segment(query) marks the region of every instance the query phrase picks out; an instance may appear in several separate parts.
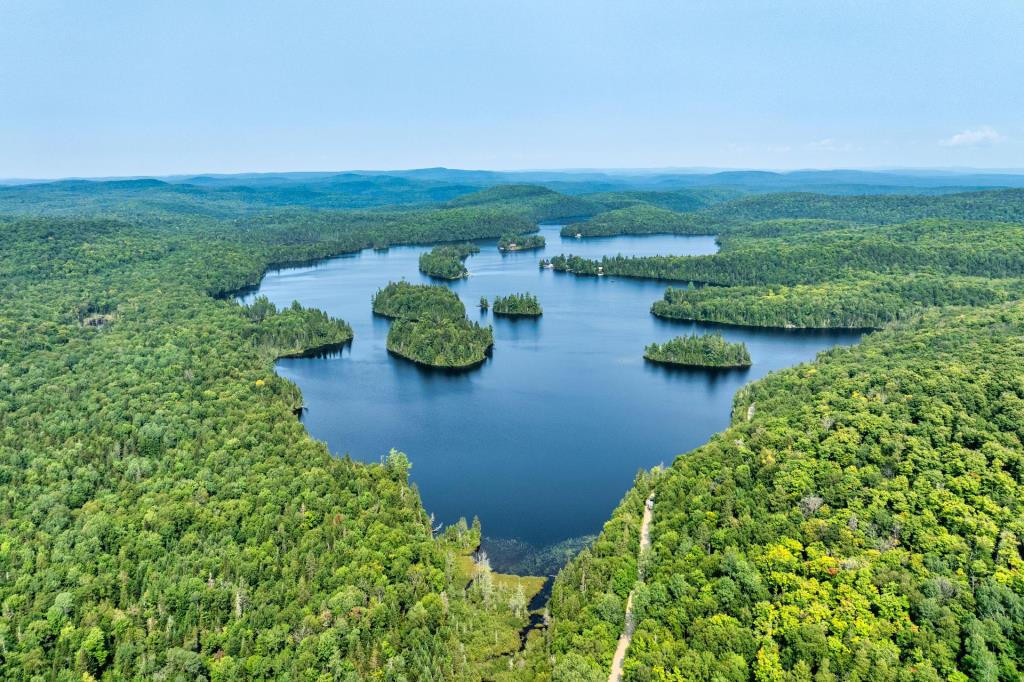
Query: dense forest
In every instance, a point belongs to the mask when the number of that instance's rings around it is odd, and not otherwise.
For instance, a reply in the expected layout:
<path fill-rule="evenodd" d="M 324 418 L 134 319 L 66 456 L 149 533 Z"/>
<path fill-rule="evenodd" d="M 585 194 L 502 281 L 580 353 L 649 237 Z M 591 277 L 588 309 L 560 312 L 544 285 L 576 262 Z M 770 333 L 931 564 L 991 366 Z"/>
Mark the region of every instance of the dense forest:
<path fill-rule="evenodd" d="M 372 310 L 376 314 L 392 318 L 422 319 L 427 318 L 457 318 L 465 315 L 465 307 L 457 295 L 447 287 L 427 285 L 414 285 L 404 281 L 390 283 L 375 294 L 372 300 Z"/>
<path fill-rule="evenodd" d="M 257 325 L 253 340 L 255 346 L 262 349 L 270 348 L 279 357 L 301 356 L 335 350 L 351 341 L 353 334 L 351 327 L 343 321 L 331 318 L 320 310 L 303 308 L 297 300 L 288 308 L 280 311 L 264 296 L 260 296 L 251 304 L 246 307 L 246 314 Z"/>
<path fill-rule="evenodd" d="M 465 306 L 454 292 L 443 286 L 413 285 L 403 281 L 390 283 L 374 295 L 372 303 L 374 313 L 396 319 L 390 327 L 386 344 L 390 352 L 421 364 L 436 367 L 458 369 L 473 367 L 482 363 L 493 345 L 492 329 L 469 321 L 466 317 Z"/>
<path fill-rule="evenodd" d="M 927 307 L 989 305 L 1024 296 L 1024 283 L 1020 280 L 999 280 L 976 277 L 946 276 L 922 273 L 893 276 L 866 274 L 853 278 L 819 283 L 788 286 L 755 286 L 667 288 L 663 299 L 654 302 L 650 311 L 658 317 L 747 326 L 795 328 L 880 328 L 891 322 L 914 317 Z"/>
<path fill-rule="evenodd" d="M 519 184 L 500 185 L 454 199 L 446 205 L 451 208 L 476 207 L 486 207 L 526 218 L 530 223 L 530 227 L 519 231 L 524 232 L 534 231 L 537 223 L 551 222 L 558 220 L 590 216 L 606 209 L 601 203 L 589 200 L 583 197 L 569 196 L 538 185 Z"/>
<path fill-rule="evenodd" d="M 652 343 L 644 349 L 644 358 L 654 362 L 674 365 L 697 367 L 726 368 L 747 367 L 751 366 L 751 358 L 744 343 L 729 343 L 719 334 L 708 334 L 674 338 L 661 344 Z"/>
<path fill-rule="evenodd" d="M 721 253 L 702 257 L 551 259 L 563 270 L 714 284 L 669 290 L 653 311 L 666 317 L 758 325 L 883 327 L 856 347 L 826 352 L 818 361 L 770 375 L 737 393 L 730 428 L 661 471 L 641 472 L 596 540 L 558 573 L 543 627 L 531 630 L 521 651 L 529 582 L 498 575 L 473 557 L 482 529 L 464 522 L 438 531 L 409 481 L 410 458 L 391 450 L 372 466 L 330 454 L 294 417 L 303 397 L 274 371 L 274 359 L 350 342 L 349 325 L 297 304 L 280 310 L 263 298 L 242 306 L 231 294 L 258 282 L 268 268 L 378 246 L 459 242 L 529 232 L 540 222 L 631 207 L 585 192 L 573 197 L 540 187 L 453 188 L 451 181 L 388 182 L 316 194 L 306 185 L 238 189 L 137 181 L 10 188 L 0 191 L 0 602 L 0 669 L 5 679 L 567 680 L 605 680 L 632 589 L 636 630 L 624 667 L 627 682 L 702 680 L 1018 680 L 1024 670 L 1024 388 L 1024 309 L 1017 301 L 1024 268 L 1024 194 L 1016 190 L 906 197 L 798 194 L 721 197 L 686 214 L 699 221 L 720 220 Z M 490 344 L 490 331 L 468 323 L 462 303 L 447 289 L 392 282 L 374 296 L 374 311 L 395 318 L 396 342 L 411 356 L 460 363 Z M 640 515 L 649 494 L 656 492 L 651 550 L 638 558 Z M 401 208 L 377 208 L 392 191 Z"/>
<path fill-rule="evenodd" d="M 956 275 L 1004 278 L 1024 275 L 1024 224 L 933 220 L 880 226 L 822 229 L 791 236 L 723 239 L 721 251 L 715 255 L 697 256 L 605 257 L 599 260 L 559 255 L 549 260 L 554 269 L 583 275 L 603 274 L 721 285 L 790 285 L 816 283 L 864 273 L 896 274 L 923 271 Z"/>
<path fill-rule="evenodd" d="M 1022 297 L 1021 278 L 1024 273 L 1024 224 L 930 219 L 903 223 L 869 226 L 817 220 L 783 220 L 751 223 L 719 237 L 721 251 L 708 256 L 605 257 L 599 260 L 560 255 L 545 262 L 556 270 L 583 276 L 610 275 L 688 282 L 687 288 L 668 288 L 663 299 L 652 304 L 652 313 L 667 318 L 752 326 L 796 328 L 879 328 L 895 320 L 907 319 L 930 307 L 993 304 Z"/>
<path fill-rule="evenodd" d="M 442 368 L 461 369 L 475 367 L 485 360 L 493 345 L 493 332 L 491 327 L 483 327 L 462 317 L 458 318 L 398 319 L 392 323 L 387 339 L 387 347 L 390 352 L 421 364 Z"/>
<path fill-rule="evenodd" d="M 732 425 L 705 446 L 679 457 L 666 472 L 638 480 L 596 543 L 560 572 L 551 601 L 552 624 L 547 641 L 537 641 L 533 669 L 544 680 L 547 656 L 555 656 L 553 679 L 605 680 L 626 596 L 636 577 L 636 531 L 642 501 L 652 489 L 658 494 L 645 578 L 634 601 L 638 626 L 625 663 L 625 680 L 1017 680 L 1024 670 L 1024 522 L 1024 452 L 1021 413 L 1024 397 L 1016 369 L 1024 366 L 1024 312 L 1018 304 L 926 314 L 910 324 L 896 323 L 855 346 L 826 352 L 814 363 L 773 374 L 737 393 Z"/>
<path fill-rule="evenodd" d="M 544 236 L 540 235 L 523 235 L 509 234 L 503 236 L 499 239 L 498 248 L 501 251 L 511 251 L 530 250 L 543 248 L 546 242 Z"/>
<path fill-rule="evenodd" d="M 542 308 L 536 296 L 528 293 L 515 293 L 505 296 L 496 296 L 493 301 L 492 307 L 493 311 L 496 315 L 519 316 L 540 316 L 543 312 Z"/>
<path fill-rule="evenodd" d="M 469 581 L 458 560 L 473 548 L 432 537 L 430 518 L 407 480 L 408 458 L 396 453 L 377 466 L 331 456 L 322 443 L 311 440 L 293 413 L 303 403 L 295 386 L 274 374 L 273 359 L 347 341 L 351 334 L 346 324 L 300 306 L 278 310 L 261 298 L 249 306 L 213 297 L 257 281 L 268 267 L 378 244 L 501 235 L 516 218 L 482 209 L 439 209 L 429 218 L 419 211 L 393 214 L 276 213 L 237 222 L 193 215 L 189 204 L 159 214 L 119 219 L 57 216 L 0 218 L 5 247 L 0 252 L 0 599 L 0 667 L 8 679 L 317 679 L 325 670 L 342 680 L 388 675 L 395 679 L 504 679 L 527 617 L 516 592 L 491 579 Z M 472 210 L 476 217 L 460 222 L 462 210 Z"/>
<path fill-rule="evenodd" d="M 716 234 L 715 227 L 709 224 L 695 223 L 685 214 L 641 203 L 640 203 L 602 213 L 588 220 L 564 226 L 561 230 L 562 237 L 592 237 L 631 234 L 650 234 L 665 233 L 688 234 Z"/>
<path fill-rule="evenodd" d="M 747 192 L 741 189 L 726 187 L 713 187 L 711 188 L 680 189 L 669 191 L 634 190 L 607 191 L 585 194 L 582 198 L 601 204 L 606 210 L 613 210 L 635 205 L 645 205 L 677 212 L 691 212 L 742 196 Z"/>
<path fill-rule="evenodd" d="M 429 251 L 422 254 L 419 258 L 419 270 L 425 274 L 435 278 L 453 280 L 468 276 L 468 270 L 465 265 L 465 259 L 471 255 L 480 251 L 478 246 L 471 244 L 461 244 L 459 245 L 443 245 L 435 247 Z"/>
<path fill-rule="evenodd" d="M 566 226 L 562 236 L 604 236 L 618 234 L 645 234 L 656 232 L 687 234 L 726 234 L 735 229 L 742 229 L 751 222 L 788 219 L 817 219 L 877 225 L 933 218 L 952 220 L 1024 221 L 1024 190 L 1010 189 L 982 192 L 954 193 L 941 196 L 901 195 L 882 196 L 869 194 L 845 196 L 799 192 L 748 195 L 717 202 L 710 201 L 698 210 L 654 199 L 653 193 L 618 193 L 619 201 L 609 201 L 605 207 L 617 209 L 581 225 Z M 652 211 L 654 207 L 668 210 L 667 213 Z M 636 204 L 623 199 L 636 196 Z M 590 195 L 595 199 L 606 195 Z"/>

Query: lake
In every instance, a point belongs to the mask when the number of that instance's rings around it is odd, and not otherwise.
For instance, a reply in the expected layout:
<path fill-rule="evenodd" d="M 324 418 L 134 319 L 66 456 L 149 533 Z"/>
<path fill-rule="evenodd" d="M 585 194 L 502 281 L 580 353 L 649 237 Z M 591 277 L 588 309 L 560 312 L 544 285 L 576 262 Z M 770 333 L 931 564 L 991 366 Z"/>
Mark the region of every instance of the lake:
<path fill-rule="evenodd" d="M 546 249 L 501 254 L 495 240 L 478 242 L 482 251 L 466 260 L 471 277 L 445 284 L 460 295 L 471 318 L 494 326 L 494 353 L 480 368 L 460 373 L 431 370 L 390 355 L 384 346 L 390 321 L 371 314 L 371 296 L 390 281 L 404 279 L 414 283 L 441 283 L 418 272 L 417 260 L 426 247 L 393 247 L 385 252 L 369 250 L 308 266 L 268 272 L 257 290 L 243 300 L 263 294 L 280 307 L 295 300 L 350 322 L 355 340 L 340 353 L 320 358 L 283 359 L 276 364 L 279 374 L 299 385 L 308 408 L 302 418 L 312 436 L 326 442 L 333 453 L 376 462 L 393 447 L 407 453 L 413 464 L 411 474 L 426 507 L 440 524 L 479 515 L 496 568 L 511 568 L 514 561 L 502 546 L 539 548 L 599 531 L 639 470 L 670 462 L 728 425 L 733 395 L 739 387 L 772 371 L 809 360 L 824 348 L 857 342 L 861 332 L 747 329 L 660 320 L 649 313 L 650 304 L 662 296 L 666 283 L 613 277 L 581 278 L 538 268 L 538 259 L 562 253 L 593 257 L 616 255 L 712 254 L 718 249 L 712 237 L 650 236 L 562 240 L 558 226 L 542 226 Z M 754 363 L 749 370 L 717 371 L 671 369 L 646 362 L 641 355 L 646 344 L 696 332 L 721 332 L 727 340 L 746 342 Z M 545 312 L 540 319 L 508 319 L 479 311 L 478 300 L 515 292 L 536 293 Z"/>

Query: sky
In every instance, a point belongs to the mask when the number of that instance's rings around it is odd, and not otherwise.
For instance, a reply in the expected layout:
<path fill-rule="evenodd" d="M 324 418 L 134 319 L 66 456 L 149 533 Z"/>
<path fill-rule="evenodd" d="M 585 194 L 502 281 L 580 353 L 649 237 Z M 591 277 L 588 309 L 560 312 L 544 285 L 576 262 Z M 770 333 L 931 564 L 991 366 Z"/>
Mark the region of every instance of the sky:
<path fill-rule="evenodd" d="M 935 167 L 1024 168 L 1024 3 L 1019 0 L 805 0 L 425 0 L 243 1 L 203 0 L 0 0 L 0 178 L 34 178 L 192 173 L 405 168 L 436 166 L 499 169 L 584 168 L 838 168 Z"/>

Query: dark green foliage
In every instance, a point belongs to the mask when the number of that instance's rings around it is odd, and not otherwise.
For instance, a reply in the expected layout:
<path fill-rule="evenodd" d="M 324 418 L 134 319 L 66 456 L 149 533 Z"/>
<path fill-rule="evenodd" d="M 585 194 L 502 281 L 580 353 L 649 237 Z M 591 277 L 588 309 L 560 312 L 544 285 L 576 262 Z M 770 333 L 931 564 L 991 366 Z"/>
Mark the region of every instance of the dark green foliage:
<path fill-rule="evenodd" d="M 479 189 L 470 185 L 428 180 L 414 180 L 384 175 L 369 177 L 351 173 L 295 181 L 279 180 L 253 184 L 251 180 L 221 180 L 197 178 L 185 183 L 171 183 L 152 179 L 105 182 L 70 180 L 43 184 L 0 187 L 0 211 L 26 213 L 72 215 L 86 213 L 107 213 L 120 216 L 162 213 L 198 215 L 225 218 L 261 212 L 280 206 L 314 209 L 357 209 L 380 206 L 420 205 L 444 202 Z"/>
<path fill-rule="evenodd" d="M 456 294 L 444 286 L 414 285 L 404 282 L 392 282 L 373 296 L 373 308 L 375 313 L 398 319 L 392 324 L 387 337 L 387 348 L 391 352 L 424 365 L 446 368 L 466 368 L 481 364 L 494 343 L 491 327 L 483 327 L 466 319 L 465 307 Z"/>
<path fill-rule="evenodd" d="M 510 234 L 501 236 L 498 245 L 499 250 L 504 251 L 513 251 L 539 249 L 545 247 L 545 238 L 541 235 L 524 235 Z"/>
<path fill-rule="evenodd" d="M 543 311 L 536 296 L 528 293 L 516 293 L 506 296 L 495 296 L 493 303 L 493 312 L 498 315 L 521 316 L 540 316 Z"/>
<path fill-rule="evenodd" d="M 258 280 L 267 266 L 382 243 L 434 240 L 510 230 L 508 216 L 459 221 L 450 210 L 386 214 L 284 213 L 236 222 L 198 218 L 183 211 L 173 221 L 150 215 L 128 221 L 77 217 L 0 220 L 0 450 L 0 666 L 5 678 L 79 680 L 87 673 L 98 679 L 261 679 L 370 678 L 386 670 L 397 678 L 496 679 L 506 668 L 525 618 L 506 609 L 509 595 L 465 590 L 467 579 L 452 568 L 457 549 L 431 538 L 429 517 L 407 480 L 408 459 L 393 454 L 382 467 L 332 457 L 323 444 L 310 439 L 293 412 L 302 402 L 296 387 L 273 373 L 273 358 L 347 340 L 349 327 L 316 311 L 295 307 L 279 311 L 262 298 L 249 306 L 209 297 Z"/>
<path fill-rule="evenodd" d="M 891 322 L 918 315 L 924 308 L 957 305 L 982 306 L 1020 297 L 1024 291 L 1021 280 L 1001 280 L 920 274 L 886 276 L 863 274 L 859 278 L 790 286 L 717 287 L 711 286 L 682 289 L 668 288 L 663 299 L 654 303 L 650 311 L 660 317 L 747 326 L 797 328 L 880 328 Z"/>
<path fill-rule="evenodd" d="M 332 319 L 320 310 L 303 308 L 296 300 L 289 308 L 279 311 L 264 295 L 245 308 L 247 316 L 258 325 L 252 341 L 257 348 L 270 350 L 276 357 L 298 356 L 337 348 L 353 340 L 352 328 L 342 320 Z"/>
<path fill-rule="evenodd" d="M 725 285 L 789 285 L 813 283 L 854 276 L 861 272 L 898 273 L 926 271 L 956 275 L 995 277 L 1016 277 L 1024 275 L 1024 224 L 928 220 L 905 224 L 839 229 L 826 229 L 784 237 L 762 238 L 732 238 L 724 240 L 720 253 L 707 256 L 605 257 L 599 261 L 571 256 L 556 256 L 550 260 L 555 269 L 582 275 L 604 274 Z"/>
<path fill-rule="evenodd" d="M 601 204 L 579 197 L 567 196 L 543 187 L 534 185 L 498 185 L 473 194 L 462 196 L 448 203 L 448 207 L 485 207 L 491 209 L 502 209 L 522 216 L 532 223 L 530 228 L 521 231 L 526 232 L 533 230 L 536 223 L 594 215 L 606 209 Z"/>
<path fill-rule="evenodd" d="M 679 193 L 628 192 L 587 195 L 589 199 L 602 202 L 607 208 L 617 209 L 581 224 L 566 226 L 562 231 L 562 236 L 600 236 L 620 234 L 645 234 L 659 232 L 685 234 L 726 234 L 735 229 L 742 229 L 751 222 L 786 219 L 820 219 L 850 223 L 877 224 L 898 223 L 927 218 L 1024 222 L 1024 191 L 1015 189 L 928 196 L 874 195 L 866 192 L 859 196 L 841 196 L 793 192 L 743 196 L 725 201 L 714 201 L 727 195 L 703 199 L 705 206 L 695 206 L 701 199 L 676 203 L 667 198 Z M 668 215 L 652 210 L 652 206 L 680 213 Z"/>
<path fill-rule="evenodd" d="M 707 188 L 705 189 L 688 189 L 673 191 L 629 191 L 603 192 L 583 195 L 583 198 L 599 203 L 611 210 L 642 204 L 677 212 L 691 212 L 743 196 L 743 191 L 730 188 Z"/>
<path fill-rule="evenodd" d="M 437 319 L 426 318 L 421 320 L 399 319 L 392 323 L 387 339 L 387 346 L 389 351 L 421 364 L 444 368 L 468 368 L 482 363 L 493 344 L 493 335 L 490 327 L 482 327 L 477 323 L 462 319 L 441 318 Z"/>
<path fill-rule="evenodd" d="M 672 294 L 666 300 L 702 315 L 788 324 L 901 319 L 854 348 L 831 351 L 816 363 L 772 375 L 738 393 L 731 427 L 660 475 L 641 475 L 594 544 L 561 572 L 552 592 L 550 629 L 531 635 L 527 667 L 517 667 L 521 616 L 481 567 L 469 588 L 457 560 L 479 540 L 479 527 L 459 524 L 435 540 L 401 452 L 374 466 L 332 457 L 293 416 L 302 396 L 273 372 L 274 357 L 346 340 L 348 326 L 317 311 L 213 299 L 257 280 L 268 267 L 376 246 L 488 238 L 532 230 L 536 216 L 604 207 L 540 190 L 503 190 L 448 208 L 359 212 L 253 208 L 262 204 L 142 181 L 0 192 L 0 207 L 49 217 L 0 221 L 0 671 L 9 679 L 156 679 L 603 680 L 622 625 L 625 599 L 637 580 L 638 529 L 644 499 L 656 488 L 652 550 L 634 603 L 638 626 L 626 664 L 626 680 L 1017 680 L 1024 669 L 1024 430 L 1024 311 L 1020 304 L 988 305 L 1017 295 L 1022 259 L 1021 225 L 964 222 L 960 219 L 1020 220 L 1020 192 L 905 198 L 774 196 L 701 210 L 701 219 L 731 223 L 717 256 L 613 262 L 622 274 L 734 285 Z M 448 295 L 389 286 L 385 302 L 400 314 L 419 306 L 446 312 L 393 322 L 410 354 L 454 364 L 481 356 L 491 331 L 470 324 Z M 925 309 L 953 304 L 990 306 L 981 310 Z M 816 218 L 747 224 L 753 217 Z M 84 210 L 107 213 L 106 219 L 73 215 Z"/>
<path fill-rule="evenodd" d="M 689 234 L 716 234 L 716 228 L 709 224 L 695 223 L 684 214 L 645 204 L 640 203 L 602 213 L 586 221 L 565 226 L 561 231 L 563 238 L 576 236 L 589 237 L 629 234 L 656 234 L 660 233 Z"/>
<path fill-rule="evenodd" d="M 1014 189 L 929 196 L 872 195 L 846 196 L 790 192 L 747 196 L 715 205 L 687 215 L 693 231 L 703 229 L 718 234 L 729 228 L 763 220 L 812 218 L 872 224 L 898 223 L 927 218 L 940 218 L 951 220 L 1024 221 L 1024 190 Z"/>
<path fill-rule="evenodd" d="M 426 285 L 415 285 L 403 281 L 390 283 L 374 295 L 372 303 L 374 313 L 388 317 L 416 319 L 431 318 L 438 319 L 442 318 L 457 319 L 465 316 L 465 307 L 457 295 L 447 287 Z"/>
<path fill-rule="evenodd" d="M 444 245 L 435 247 L 431 250 L 422 254 L 419 259 L 419 270 L 425 274 L 442 279 L 458 279 L 469 275 L 464 260 L 470 255 L 479 252 L 479 247 L 472 244 L 464 244 L 462 245 Z"/>
<path fill-rule="evenodd" d="M 709 334 L 675 338 L 661 344 L 653 343 L 645 348 L 644 357 L 651 361 L 668 364 L 699 367 L 748 367 L 752 364 L 749 353 L 744 343 L 729 343 L 719 334 Z"/>

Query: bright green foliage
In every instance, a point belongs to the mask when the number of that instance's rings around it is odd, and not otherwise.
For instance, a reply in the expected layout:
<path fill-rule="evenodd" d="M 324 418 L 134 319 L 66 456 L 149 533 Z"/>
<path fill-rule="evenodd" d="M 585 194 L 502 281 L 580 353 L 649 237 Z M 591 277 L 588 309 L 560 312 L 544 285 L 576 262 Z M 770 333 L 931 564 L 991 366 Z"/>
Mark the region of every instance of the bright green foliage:
<path fill-rule="evenodd" d="M 933 680 L 968 679 L 1017 680 L 1024 671 L 1024 407 L 1024 307 L 1017 304 L 962 313 L 927 314 L 910 326 L 893 325 L 852 348 L 828 351 L 817 362 L 770 375 L 736 395 L 733 425 L 704 446 L 681 457 L 657 480 L 650 562 L 635 604 L 639 624 L 626 663 L 627 679 Z M 618 630 L 601 615 L 608 594 L 619 596 L 612 579 L 632 554 L 628 542 L 612 551 L 596 551 L 636 532 L 639 503 L 651 486 L 645 482 L 631 492 L 590 553 L 585 552 L 559 575 L 552 601 L 552 642 L 556 669 L 580 653 L 600 668 L 605 665 Z"/>
<path fill-rule="evenodd" d="M 353 249 L 396 235 L 411 241 L 443 238 L 449 209 L 423 222 L 414 215 L 347 216 L 339 213 L 267 217 L 236 224 L 181 214 L 173 220 L 151 217 L 123 220 L 72 218 L 0 219 L 0 467 L 0 668 L 9 679 L 236 679 L 356 679 L 389 676 L 394 679 L 495 679 L 519 645 L 517 631 L 526 620 L 506 607 L 512 595 L 474 593 L 452 568 L 457 550 L 431 537 L 430 520 L 396 455 L 383 467 L 336 458 L 308 435 L 292 411 L 302 403 L 296 387 L 274 374 L 273 358 L 347 340 L 349 327 L 314 310 L 293 307 L 280 311 L 261 298 L 248 307 L 209 296 L 257 281 L 268 265 Z M 471 224 L 479 235 L 505 220 Z"/>
<path fill-rule="evenodd" d="M 442 279 L 459 279 L 469 274 L 464 262 L 469 255 L 479 252 L 479 247 L 472 244 L 464 244 L 462 245 L 444 245 L 435 247 L 431 250 L 422 254 L 419 259 L 419 270 L 425 274 Z"/>
<path fill-rule="evenodd" d="M 653 343 L 645 347 L 644 358 L 655 362 L 678 365 L 701 367 L 748 367 L 752 364 L 749 353 L 744 343 L 729 343 L 719 334 L 709 334 L 675 338 L 661 344 Z"/>
<path fill-rule="evenodd" d="M 268 207 L 380 202 L 389 185 L 317 194 L 308 187 L 220 191 L 133 181 L 0 190 L 0 207 L 45 217 L 0 220 L 0 671 L 9 679 L 603 680 L 622 624 L 626 594 L 636 584 L 638 532 L 643 500 L 656 489 L 652 548 L 635 604 L 638 627 L 626 664 L 626 680 L 1017 680 L 1024 669 L 1024 431 L 1024 309 L 1007 303 L 969 312 L 928 306 L 987 304 L 1017 295 L 1017 282 L 1024 273 L 1022 226 L 965 219 L 1021 220 L 1021 191 L 922 197 L 829 197 L 794 194 L 752 197 L 691 214 L 727 226 L 716 257 L 611 260 L 619 274 L 731 285 L 735 321 L 836 322 L 901 319 L 854 348 L 830 351 L 819 362 L 771 375 L 736 396 L 733 426 L 656 477 L 642 474 L 593 545 L 562 571 L 552 591 L 550 629 L 531 634 L 527 660 L 518 651 L 523 601 L 480 565 L 470 586 L 459 565 L 480 534 L 462 522 L 436 540 L 400 453 L 375 466 L 333 457 L 293 416 L 302 396 L 272 371 L 274 358 L 346 340 L 348 326 L 316 311 L 213 298 L 257 282 L 267 268 L 377 246 L 488 238 L 531 230 L 539 216 L 595 215 L 603 205 L 538 188 L 489 190 L 445 208 L 358 212 Z M 478 356 L 490 331 L 469 325 L 460 302 L 457 313 L 395 322 L 410 353 L 454 363 Z M 395 310 L 454 308 L 446 294 L 393 291 Z M 707 288 L 666 300 L 725 316 L 717 290 Z M 469 190 L 393 187 L 408 200 Z"/>
<path fill-rule="evenodd" d="M 465 307 L 457 295 L 445 286 L 414 285 L 404 281 L 390 283 L 374 295 L 372 302 L 373 312 L 387 317 L 417 319 L 461 318 L 465 316 Z"/>
<path fill-rule="evenodd" d="M 653 234 L 664 233 L 687 234 L 716 234 L 716 228 L 709 224 L 695 223 L 684 214 L 642 203 L 638 203 L 626 207 L 602 213 L 586 221 L 565 226 L 561 231 L 562 237 L 572 237 L 578 235 L 589 237 L 631 234 Z"/>
<path fill-rule="evenodd" d="M 487 310 L 489 307 L 489 303 L 487 298 L 483 296 L 481 296 L 479 303 L 479 307 L 483 310 Z"/>
<path fill-rule="evenodd" d="M 644 501 L 654 484 L 655 476 L 641 471 L 632 489 L 626 495 L 594 543 L 560 571 L 554 584 L 548 608 L 553 617 L 546 640 L 534 643 L 529 652 L 537 679 L 552 679 L 607 680 L 609 667 L 618 637 L 622 629 L 626 600 L 638 577 L 637 555 L 639 548 L 639 533 Z"/>
<path fill-rule="evenodd" d="M 536 296 L 528 293 L 515 293 L 507 296 L 495 296 L 493 303 L 493 312 L 498 315 L 519 316 L 540 316 L 543 312 L 542 308 Z"/>
<path fill-rule="evenodd" d="M 499 251 L 512 251 L 529 250 L 542 248 L 547 244 L 543 235 L 528 235 L 508 234 L 501 237 L 498 244 Z"/>
<path fill-rule="evenodd" d="M 1020 297 L 1023 292 L 1021 280 L 992 280 L 976 277 L 962 277 L 922 274 L 887 276 L 864 274 L 861 278 L 792 286 L 740 287 L 693 287 L 685 289 L 667 288 L 663 299 L 652 304 L 651 312 L 661 317 L 748 326 L 798 328 L 880 328 L 891 322 L 912 317 L 928 307 L 959 305 L 982 306 Z"/>

